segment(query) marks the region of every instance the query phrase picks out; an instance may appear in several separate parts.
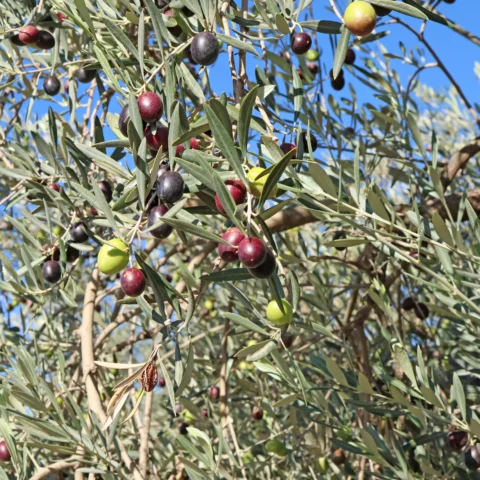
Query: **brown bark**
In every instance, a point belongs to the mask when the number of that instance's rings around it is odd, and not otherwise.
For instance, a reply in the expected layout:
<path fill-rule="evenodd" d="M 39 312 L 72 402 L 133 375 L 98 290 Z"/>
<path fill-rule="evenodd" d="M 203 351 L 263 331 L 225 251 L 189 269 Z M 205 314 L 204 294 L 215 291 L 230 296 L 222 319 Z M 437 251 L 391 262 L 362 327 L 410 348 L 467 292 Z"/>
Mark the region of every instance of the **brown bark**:
<path fill-rule="evenodd" d="M 453 180 L 459 171 L 465 168 L 469 160 L 475 155 L 480 152 L 480 137 L 478 137 L 473 140 L 463 147 L 452 156 L 444 170 L 442 174 L 442 183 L 445 190 Z"/>

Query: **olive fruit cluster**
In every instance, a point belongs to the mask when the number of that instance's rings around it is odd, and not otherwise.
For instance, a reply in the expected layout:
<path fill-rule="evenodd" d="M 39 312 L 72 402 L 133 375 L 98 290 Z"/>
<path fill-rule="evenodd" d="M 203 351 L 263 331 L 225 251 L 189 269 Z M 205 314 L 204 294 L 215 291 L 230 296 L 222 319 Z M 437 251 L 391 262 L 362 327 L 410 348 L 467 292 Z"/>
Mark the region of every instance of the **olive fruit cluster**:
<path fill-rule="evenodd" d="M 20 30 L 18 34 L 13 35 L 10 40 L 15 46 L 33 46 L 39 49 L 46 50 L 51 50 L 55 45 L 55 38 L 48 30 L 41 30 L 33 25 L 27 25 Z M 43 88 L 45 93 L 50 96 L 56 95 L 60 90 L 60 80 L 54 75 L 50 75 L 44 78 Z"/>
<path fill-rule="evenodd" d="M 50 246 L 48 245 L 44 247 L 44 252 L 46 256 L 46 259 L 42 267 L 42 274 L 45 281 L 51 284 L 57 283 L 62 278 L 62 269 L 59 262 L 60 258 L 60 249 L 56 246 Z M 69 244 L 66 244 L 66 258 L 67 262 L 74 262 L 79 256 L 80 252 L 76 248 Z"/>
<path fill-rule="evenodd" d="M 457 429 L 454 425 L 448 432 L 448 442 L 451 449 L 455 452 L 460 452 L 464 449 L 464 458 L 465 466 L 470 470 L 476 471 L 480 469 L 480 452 L 476 444 L 470 444 L 469 433 Z"/>
<path fill-rule="evenodd" d="M 469 437 L 467 432 L 461 431 L 456 428 L 457 427 L 453 427 L 449 430 L 448 439 L 449 445 L 452 450 L 457 452 L 461 451 L 468 445 L 469 441 Z"/>
<path fill-rule="evenodd" d="M 180 173 L 174 171 L 170 171 L 168 165 L 163 165 L 157 181 L 155 191 L 151 193 L 157 197 L 164 204 L 154 206 L 149 210 L 148 217 L 148 226 L 151 227 L 158 223 L 168 210 L 168 208 L 165 204 L 177 202 L 183 195 L 184 191 L 184 182 Z M 98 267 L 101 272 L 108 275 L 113 275 L 119 273 L 127 266 L 129 259 L 129 251 L 128 247 L 122 240 L 115 238 L 103 245 L 98 256 Z M 145 291 L 146 285 L 146 278 L 144 272 L 140 269 L 131 267 L 123 271 L 121 277 L 121 287 L 125 294 L 130 297 L 138 297 Z M 170 226 L 163 223 L 151 230 L 152 236 L 162 239 L 168 237 L 174 229 Z"/>
<path fill-rule="evenodd" d="M 55 75 L 51 74 L 44 78 L 43 88 L 45 93 L 50 96 L 55 96 L 60 92 L 61 84 L 59 78 Z M 94 69 L 87 68 L 87 65 L 82 65 L 76 72 L 76 78 L 79 82 L 84 83 L 90 83 L 95 78 L 96 74 L 96 70 Z M 65 92 L 69 92 L 68 91 L 69 80 L 67 79 L 64 86 Z"/>
<path fill-rule="evenodd" d="M 163 204 L 159 205 L 157 204 L 150 208 L 148 215 L 148 227 L 152 227 L 160 221 L 163 216 L 167 213 L 169 209 L 165 204 L 169 204 L 174 203 L 182 198 L 185 186 L 183 178 L 180 173 L 170 170 L 168 165 L 164 164 L 160 170 L 158 178 L 152 195 L 157 197 Z M 173 232 L 173 228 L 165 223 L 162 223 L 150 231 L 151 235 L 159 239 L 165 239 Z"/>
<path fill-rule="evenodd" d="M 42 272 L 44 280 L 51 284 L 57 283 L 62 278 L 62 268 L 59 262 L 60 258 L 60 251 L 58 246 L 52 246 L 48 245 L 44 247 L 44 251 L 47 258 L 42 267 Z M 66 258 L 67 262 L 74 262 L 79 256 L 80 252 L 73 244 L 81 244 L 87 242 L 89 238 L 89 234 L 87 226 L 82 220 L 72 225 L 69 231 L 70 240 L 66 245 Z M 113 194 L 112 188 L 109 182 L 105 181 L 99 181 L 98 184 L 108 203 L 112 200 Z M 47 187 L 57 192 L 61 192 L 61 186 L 56 183 L 50 183 Z M 97 214 L 96 210 L 92 207 L 90 210 L 93 216 Z M 55 232 L 56 226 L 53 231 Z"/>
<path fill-rule="evenodd" d="M 231 245 L 226 245 L 221 242 L 218 246 L 218 253 L 221 259 L 227 263 L 239 261 L 246 267 L 252 276 L 262 279 L 270 277 L 276 271 L 276 261 L 272 251 L 266 247 L 262 240 L 256 237 L 246 237 L 239 228 L 235 227 L 229 229 L 220 237 Z"/>
<path fill-rule="evenodd" d="M 307 60 L 306 64 L 307 68 L 309 71 L 313 76 L 317 75 L 320 71 L 320 68 L 318 60 L 320 56 L 320 54 L 317 50 L 313 49 L 310 49 L 306 54 L 306 60 Z"/>
<path fill-rule="evenodd" d="M 49 32 L 45 30 L 40 30 L 35 26 L 31 25 L 27 25 L 20 30 L 18 34 L 13 35 L 10 40 L 13 44 L 19 46 L 23 46 L 30 45 L 43 50 L 48 50 L 52 49 L 55 45 L 55 39 L 53 35 Z"/>
<path fill-rule="evenodd" d="M 411 297 L 406 297 L 403 302 L 401 306 L 403 310 L 408 311 L 413 310 L 416 316 L 421 320 L 426 320 L 430 314 L 429 309 L 426 304 L 417 301 Z"/>
<path fill-rule="evenodd" d="M 114 238 L 103 245 L 99 252 L 97 260 L 99 271 L 107 275 L 115 275 L 123 270 L 121 277 L 121 287 L 125 294 L 130 297 L 138 297 L 143 293 L 146 287 L 146 277 L 142 270 L 137 268 L 129 268 L 124 270 L 128 263 L 129 259 L 128 247 L 120 238 Z"/>
<path fill-rule="evenodd" d="M 157 124 L 163 113 L 163 102 L 159 95 L 153 92 L 144 92 L 138 97 L 137 102 L 139 112 L 143 122 L 143 127 L 148 147 L 152 152 L 156 152 L 162 148 L 162 152 L 167 152 L 168 148 L 168 143 L 169 129 L 165 126 Z M 124 136 L 128 136 L 129 108 L 128 104 L 122 108 L 119 118 L 118 128 Z M 189 141 L 191 149 L 199 149 L 199 145 L 197 140 L 193 138 Z M 175 155 L 180 156 L 185 149 L 184 145 L 178 145 Z"/>

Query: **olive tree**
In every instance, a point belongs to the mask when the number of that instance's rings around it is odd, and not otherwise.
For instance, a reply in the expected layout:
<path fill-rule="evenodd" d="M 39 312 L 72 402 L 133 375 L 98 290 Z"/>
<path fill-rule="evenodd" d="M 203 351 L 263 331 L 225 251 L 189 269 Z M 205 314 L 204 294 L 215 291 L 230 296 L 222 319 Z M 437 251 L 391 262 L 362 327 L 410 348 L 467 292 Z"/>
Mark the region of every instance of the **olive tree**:
<path fill-rule="evenodd" d="M 478 367 L 480 194 L 476 156 L 480 150 L 478 109 L 429 36 L 429 24 L 440 23 L 445 43 L 458 34 L 479 47 L 480 39 L 445 16 L 452 1 L 336 0 L 223 1 L 207 0 L 9 0 L 2 4 L 0 58 L 1 292 L 0 479 L 87 478 L 117 479 L 474 478 L 480 459 L 476 443 L 480 436 Z M 442 92 L 421 81 L 431 69 L 451 86 Z M 387 36 L 397 45 L 390 51 L 384 46 Z"/>

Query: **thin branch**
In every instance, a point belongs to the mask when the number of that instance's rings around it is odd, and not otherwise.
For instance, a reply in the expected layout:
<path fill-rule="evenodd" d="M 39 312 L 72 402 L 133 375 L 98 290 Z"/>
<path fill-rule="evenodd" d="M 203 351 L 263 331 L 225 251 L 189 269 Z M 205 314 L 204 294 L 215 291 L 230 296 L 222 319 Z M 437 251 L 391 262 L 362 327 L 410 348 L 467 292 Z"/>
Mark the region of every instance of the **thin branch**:
<path fill-rule="evenodd" d="M 153 392 L 148 392 L 146 395 L 145 409 L 144 410 L 143 424 L 140 430 L 140 438 L 139 461 L 139 468 L 141 473 L 144 478 L 147 478 L 148 460 L 148 448 L 150 429 L 153 398 Z"/>
<path fill-rule="evenodd" d="M 227 319 L 224 326 L 224 332 L 222 342 L 222 360 L 219 385 L 220 391 L 220 411 L 222 434 L 226 440 L 227 434 L 226 430 L 229 412 L 228 399 L 228 385 L 227 378 L 228 356 L 228 335 L 230 328 L 230 321 Z"/>
<path fill-rule="evenodd" d="M 96 368 L 94 361 L 93 332 L 93 321 L 95 309 L 95 300 L 99 282 L 99 272 L 98 267 L 95 267 L 92 273 L 91 279 L 85 287 L 84 306 L 82 317 L 81 337 L 82 369 L 89 409 L 96 414 L 103 424 L 107 418 L 103 409 L 100 396 L 93 375 Z M 129 470 L 133 472 L 134 480 L 144 480 L 144 478 L 140 473 L 130 458 L 126 449 L 121 441 L 117 439 L 122 458 Z"/>
<path fill-rule="evenodd" d="M 34 475 L 29 480 L 41 480 L 55 473 L 60 474 L 61 472 L 70 471 L 74 472 L 81 466 L 81 462 L 78 460 L 61 460 L 41 469 Z"/>
<path fill-rule="evenodd" d="M 470 41 L 476 45 L 480 47 L 480 37 L 477 36 L 465 29 L 443 14 L 436 9 L 436 5 L 429 7 L 426 3 L 422 2 L 417 2 L 425 8 L 438 15 L 442 18 L 448 22 L 450 28 L 457 33 Z M 444 3 L 438 2 L 437 5 Z"/>
<path fill-rule="evenodd" d="M 330 0 L 330 5 L 331 5 L 333 10 L 335 14 L 340 20 L 343 24 L 344 23 L 344 19 L 343 17 L 339 11 L 336 5 L 336 4 L 335 0 Z"/>
<path fill-rule="evenodd" d="M 450 159 L 447 165 L 444 169 L 442 173 L 442 184 L 445 190 L 449 186 L 459 171 L 465 168 L 469 160 L 474 156 L 480 152 L 480 137 L 477 137 L 454 154 Z"/>
<path fill-rule="evenodd" d="M 393 19 L 398 23 L 402 25 L 415 35 L 421 43 L 423 43 L 432 56 L 433 56 L 439 67 L 444 73 L 450 81 L 463 101 L 470 112 L 475 121 L 478 126 L 480 126 L 480 119 L 479 119 L 476 111 L 453 76 L 438 55 L 435 50 L 427 41 L 423 36 L 407 23 L 396 17 Z"/>
<path fill-rule="evenodd" d="M 237 104 L 240 102 L 242 86 L 238 76 L 235 64 L 234 57 L 234 50 L 232 46 L 228 45 L 227 49 L 228 53 L 229 65 L 232 79 L 235 98 Z M 224 30 L 226 36 L 231 36 L 229 24 L 228 19 L 225 14 L 230 5 L 230 1 L 228 0 L 223 3 L 220 12 L 221 17 Z"/>

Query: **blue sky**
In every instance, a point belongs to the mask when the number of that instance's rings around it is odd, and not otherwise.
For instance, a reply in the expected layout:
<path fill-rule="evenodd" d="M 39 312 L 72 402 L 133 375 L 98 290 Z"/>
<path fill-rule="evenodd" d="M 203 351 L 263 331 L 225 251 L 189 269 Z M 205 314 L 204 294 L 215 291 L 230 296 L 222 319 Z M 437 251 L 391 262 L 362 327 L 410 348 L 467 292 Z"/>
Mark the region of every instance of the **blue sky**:
<path fill-rule="evenodd" d="M 479 83 L 474 73 L 474 66 L 475 60 L 480 61 L 479 47 L 445 26 L 429 21 L 425 33 L 427 41 L 437 50 L 440 57 L 471 101 L 480 103 L 479 94 Z M 477 15 L 473 15 L 472 5 L 467 8 L 465 0 L 458 0 L 455 4 L 449 5 L 442 2 L 438 8 L 440 12 L 459 25 L 472 32 L 479 32 Z M 390 25 L 380 27 L 379 31 L 389 30 L 391 34 L 381 40 L 390 52 L 400 54 L 399 41 L 403 42 L 407 49 L 413 49 L 420 44 L 416 37 L 400 25 Z M 231 91 L 231 81 L 225 52 L 212 68 L 210 77 L 214 91 L 219 94 L 224 90 Z M 436 68 L 424 71 L 421 75 L 421 81 L 437 89 L 449 87 L 449 82 L 441 70 Z M 339 19 L 327 8 L 329 1 L 313 1 L 315 19 L 335 20 Z M 329 66 L 333 64 L 333 55 L 331 51 L 329 35 L 317 34 L 319 43 L 323 50 L 322 62 Z M 257 63 L 263 67 L 263 60 L 255 62 L 255 57 L 248 56 L 248 71 L 250 80 L 254 79 L 254 67 Z M 402 68 L 400 61 L 395 61 L 395 67 L 400 74 L 411 75 L 414 71 L 411 66 Z M 413 26 L 419 28 L 421 21 L 398 14 L 395 14 Z M 360 92 L 370 93 L 360 82 L 353 80 L 355 88 Z M 337 0 L 340 11 L 347 5 L 347 0 Z M 333 92 L 326 81 L 326 92 L 345 95 L 345 90 L 340 93 Z M 427 51 L 427 62 L 433 61 Z M 405 76 L 401 79 L 407 81 L 409 77 Z M 352 75 L 347 80 L 352 82 Z M 479 7 L 476 13 L 480 13 Z M 304 20 L 303 14 L 300 20 Z"/>

